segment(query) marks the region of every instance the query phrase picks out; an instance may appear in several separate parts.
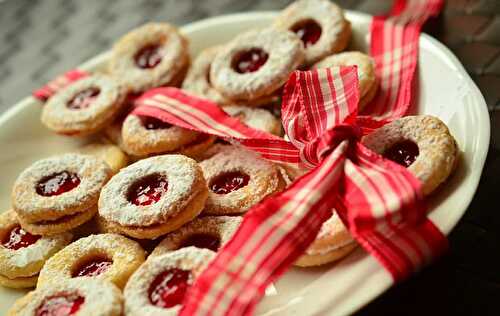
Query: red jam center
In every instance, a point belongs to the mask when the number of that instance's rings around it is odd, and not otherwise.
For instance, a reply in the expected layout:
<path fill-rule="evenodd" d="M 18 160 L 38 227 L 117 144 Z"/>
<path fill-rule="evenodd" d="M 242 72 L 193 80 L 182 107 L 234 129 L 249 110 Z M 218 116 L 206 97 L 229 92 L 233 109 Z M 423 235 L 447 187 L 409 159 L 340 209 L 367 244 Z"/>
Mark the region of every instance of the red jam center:
<path fill-rule="evenodd" d="M 153 204 L 159 201 L 162 195 L 167 191 L 168 187 L 168 183 L 167 179 L 163 176 L 158 174 L 152 174 L 141 179 L 133 184 L 130 188 L 128 197 L 130 202 L 136 205 L 140 206 L 144 206 L 148 205 Z"/>
<path fill-rule="evenodd" d="M 70 191 L 76 187 L 80 184 L 80 179 L 76 174 L 65 171 L 45 177 L 40 180 L 36 186 L 36 191 L 39 195 L 46 196 L 52 196 L 59 195 L 66 192 Z"/>
<path fill-rule="evenodd" d="M 384 157 L 397 163 L 405 167 L 408 167 L 415 161 L 419 154 L 419 149 L 417 145 L 413 141 L 407 140 L 403 141 L 395 144 L 386 150 L 383 155 Z"/>
<path fill-rule="evenodd" d="M 93 277 L 97 276 L 103 273 L 108 270 L 108 269 L 113 263 L 112 261 L 106 258 L 101 258 L 97 257 L 87 261 L 82 264 L 73 272 L 72 277 L 83 277 L 81 276 Z"/>
<path fill-rule="evenodd" d="M 80 296 L 76 294 L 61 294 L 56 296 L 48 297 L 44 300 L 40 306 L 36 309 L 35 314 L 37 316 L 67 316 L 76 314 L 85 300 L 84 297 Z"/>
<path fill-rule="evenodd" d="M 152 304 L 164 308 L 169 308 L 181 304 L 188 288 L 192 283 L 190 271 L 174 268 L 164 272 L 156 277 L 149 289 L 149 298 Z"/>
<path fill-rule="evenodd" d="M 214 193 L 219 194 L 227 194 L 233 191 L 235 191 L 247 185 L 249 181 L 249 175 L 236 171 L 234 172 L 230 172 L 224 173 L 216 177 L 210 184 L 210 188 Z"/>
<path fill-rule="evenodd" d="M 217 236 L 210 234 L 198 233 L 200 234 L 193 234 L 183 241 L 180 248 L 182 248 L 192 246 L 199 248 L 209 249 L 216 252 L 219 249 L 220 245 L 220 240 Z"/>
<path fill-rule="evenodd" d="M 167 129 L 171 127 L 172 125 L 168 123 L 162 121 L 156 118 L 147 116 L 140 116 L 140 119 L 143 126 L 148 130 Z"/>
<path fill-rule="evenodd" d="M 241 74 L 245 73 L 254 72 L 261 68 L 267 61 L 269 56 L 266 52 L 258 48 L 254 48 L 247 51 L 241 53 L 236 56 L 232 63 L 232 68 L 236 71 Z"/>
<path fill-rule="evenodd" d="M 291 30 L 298 35 L 298 36 L 302 41 L 305 47 L 311 46 L 315 44 L 319 39 L 321 37 L 322 31 L 321 27 L 318 23 L 313 20 L 306 20 L 300 22 L 293 26 Z"/>
<path fill-rule="evenodd" d="M 76 110 L 88 108 L 92 103 L 97 98 L 100 93 L 100 89 L 93 87 L 92 87 L 81 91 L 74 96 L 69 102 L 68 100 L 67 107 L 70 109 L 72 109 Z"/>
<path fill-rule="evenodd" d="M 163 57 L 160 50 L 161 46 L 157 45 L 149 45 L 144 47 L 136 53 L 134 58 L 136 64 L 139 68 L 146 69 L 150 69 L 156 67 L 161 61 Z"/>
<path fill-rule="evenodd" d="M 2 240 L 2 246 L 9 249 L 16 250 L 27 247 L 33 244 L 41 238 L 41 236 L 31 234 L 23 229 L 19 226 L 15 226 L 10 232 L 9 234 L 5 236 L 4 240 Z"/>

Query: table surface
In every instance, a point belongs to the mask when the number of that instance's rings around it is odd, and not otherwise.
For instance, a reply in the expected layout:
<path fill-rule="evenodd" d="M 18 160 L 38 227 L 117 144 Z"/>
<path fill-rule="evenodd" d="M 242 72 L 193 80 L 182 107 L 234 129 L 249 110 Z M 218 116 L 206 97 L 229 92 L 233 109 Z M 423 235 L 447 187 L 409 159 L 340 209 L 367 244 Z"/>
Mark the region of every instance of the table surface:
<path fill-rule="evenodd" d="M 447 255 L 409 280 L 391 289 L 360 311 L 357 315 L 407 315 L 438 314 L 499 315 L 500 305 L 496 300 L 500 295 L 500 212 L 496 207 L 496 194 L 500 185 L 500 128 L 495 127 L 500 118 L 500 0 L 449 0 L 441 16 L 426 25 L 425 30 L 447 45 L 460 59 L 484 95 L 490 111 L 492 136 L 489 153 L 478 191 L 465 215 L 450 235 L 451 250 Z M 236 12 L 282 9 L 291 1 L 285 0 L 210 0 L 206 1 L 184 0 L 125 0 L 109 1 L 89 0 L 83 1 L 69 0 L 0 0 L 0 113 L 54 76 L 77 65 L 111 46 L 114 40 L 132 28 L 148 21 L 168 21 L 177 25 L 181 25 L 207 17 Z M 336 2 L 345 8 L 374 14 L 384 12 L 390 7 L 391 0 L 344 0 Z"/>

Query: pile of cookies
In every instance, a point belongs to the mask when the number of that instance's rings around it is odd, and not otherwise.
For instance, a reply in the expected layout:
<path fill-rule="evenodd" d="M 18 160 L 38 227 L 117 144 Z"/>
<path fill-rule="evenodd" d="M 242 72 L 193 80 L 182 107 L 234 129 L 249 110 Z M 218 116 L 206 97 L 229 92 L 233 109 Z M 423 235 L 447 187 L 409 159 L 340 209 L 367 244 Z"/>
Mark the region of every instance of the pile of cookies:
<path fill-rule="evenodd" d="M 238 228 L 244 213 L 267 197 L 283 190 L 306 171 L 266 161 L 257 154 L 207 135 L 167 124 L 155 118 L 129 114 L 134 106 L 134 99 L 148 89 L 163 86 L 176 86 L 215 102 L 225 111 L 251 127 L 283 137 L 279 114 L 281 89 L 291 73 L 298 69 L 313 69 L 345 65 L 357 65 L 360 85 L 360 107 L 367 106 L 376 93 L 378 86 L 372 58 L 360 52 L 346 51 L 351 35 L 350 24 L 339 7 L 326 0 L 302 0 L 294 3 L 279 14 L 271 26 L 246 32 L 223 45 L 203 50 L 192 62 L 188 49 L 188 40 L 174 26 L 164 23 L 151 23 L 138 28 L 125 35 L 114 44 L 107 71 L 94 73 L 60 90 L 43 105 L 42 124 L 56 133 L 74 137 L 102 134 L 102 141 L 85 146 L 78 152 L 54 156 L 35 162 L 20 174 L 12 189 L 12 209 L 0 215 L 0 285 L 16 288 L 37 287 L 11 307 L 9 315 L 149 315 L 179 311 L 186 290 Z M 384 126 L 361 140 L 371 149 L 405 166 L 422 181 L 425 195 L 431 193 L 449 176 L 455 165 L 458 149 L 446 126 L 436 118 L 428 116 L 404 117 Z M 332 217 L 326 221 L 316 239 L 295 265 L 303 267 L 321 265 L 340 259 L 358 246 L 332 209 Z"/>

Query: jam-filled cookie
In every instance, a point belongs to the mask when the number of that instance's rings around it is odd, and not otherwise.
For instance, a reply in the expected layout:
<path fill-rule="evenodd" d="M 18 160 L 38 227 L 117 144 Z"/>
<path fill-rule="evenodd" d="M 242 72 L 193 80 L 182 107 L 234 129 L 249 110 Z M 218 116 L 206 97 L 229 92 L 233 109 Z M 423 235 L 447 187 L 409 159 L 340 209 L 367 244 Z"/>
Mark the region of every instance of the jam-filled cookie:
<path fill-rule="evenodd" d="M 397 119 L 376 130 L 362 139 L 362 143 L 370 149 L 395 162 L 407 168 L 411 172 L 421 181 L 423 194 L 427 195 L 434 191 L 440 184 L 446 180 L 455 168 L 459 151 L 455 139 L 450 133 L 448 127 L 438 118 L 428 115 L 421 115 L 419 116 L 409 116 Z"/>
<path fill-rule="evenodd" d="M 84 146 L 78 149 L 78 152 L 85 154 L 91 155 L 101 159 L 109 166 L 113 174 L 116 174 L 120 169 L 128 165 L 129 160 L 128 156 L 117 146 L 110 143 L 106 140 L 102 140 L 102 141 L 91 143 Z"/>
<path fill-rule="evenodd" d="M 109 64 L 109 72 L 114 76 L 121 79 L 131 88 L 133 92 L 141 92 L 154 87 L 163 86 L 178 86 L 182 81 L 189 66 L 190 60 L 188 50 L 188 41 L 174 26 L 166 23 L 148 23 L 130 32 L 121 38 L 113 47 L 112 52 L 111 60 Z"/>
<path fill-rule="evenodd" d="M 346 48 L 349 42 L 351 34 L 351 27 L 349 21 L 346 20 L 342 9 L 328 0 L 299 0 L 287 7 L 276 19 L 274 25 L 281 29 L 289 30 L 297 34 L 302 41 L 305 48 L 305 64 L 309 65 L 331 54 L 340 52 Z"/>
<path fill-rule="evenodd" d="M 271 95 L 284 85 L 290 74 L 304 61 L 304 49 L 300 40 L 294 33 L 284 30 L 280 30 L 273 28 L 267 28 L 248 31 L 239 35 L 219 51 L 213 61 L 210 68 L 210 81 L 215 88 L 228 98 L 235 100 L 254 100 Z"/>
<path fill-rule="evenodd" d="M 12 195 L 13 208 L 17 214 L 22 227 L 33 234 L 48 235 L 64 232 L 76 227 L 89 220 L 97 212 L 97 203 L 101 189 L 111 176 L 111 170 L 103 160 L 88 155 L 69 153 L 37 161 L 21 173 L 14 185 Z"/>
<path fill-rule="evenodd" d="M 8 312 L 7 316 L 69 316 L 119 316 L 123 315 L 123 297 L 119 289 L 111 283 L 100 280 L 91 279 L 81 280 L 82 279 L 74 280 L 71 279 L 53 283 L 47 286 L 38 288 L 19 299 L 15 303 Z"/>
<path fill-rule="evenodd" d="M 147 116 L 128 115 L 123 123 L 122 130 L 122 137 L 123 145 L 128 153 L 137 156 L 146 156 L 152 154 L 157 154 L 177 150 L 182 146 L 193 142 L 199 134 L 193 131 L 189 130 L 166 123 L 156 118 Z"/>
<path fill-rule="evenodd" d="M 41 118 L 42 123 L 48 128 L 57 133 L 72 136 L 80 136 L 92 134 L 98 132 L 111 123 L 123 108 L 123 106 L 128 90 L 119 81 L 114 79 L 109 76 L 100 74 L 95 74 L 81 79 L 59 91 L 47 101 L 43 108 Z"/>
<path fill-rule="evenodd" d="M 245 124 L 252 128 L 267 132 L 278 136 L 282 136 L 282 125 L 280 120 L 273 115 L 268 111 L 263 109 L 259 109 L 242 106 L 227 106 L 222 109 L 230 115 L 237 118 Z"/>
<path fill-rule="evenodd" d="M 350 51 L 328 56 L 312 66 L 313 69 L 317 69 L 344 66 L 357 66 L 359 85 L 359 95 L 360 99 L 359 104 L 359 109 L 361 109 L 373 99 L 378 89 L 378 84 L 375 73 L 375 64 L 373 58 L 360 52 Z"/>
<path fill-rule="evenodd" d="M 138 243 L 123 236 L 116 234 L 98 234 L 79 239 L 67 246 L 52 257 L 47 261 L 40 272 L 37 287 L 43 286 L 48 283 L 58 282 L 62 279 L 81 278 L 95 278 L 110 281 L 120 288 L 124 287 L 130 276 L 145 260 L 145 252 Z"/>
<path fill-rule="evenodd" d="M 294 264 L 298 266 L 304 267 L 321 265 L 339 260 L 347 255 L 355 249 L 358 245 L 340 219 L 336 213 L 334 213 L 331 218 L 324 222 L 314 242 L 309 246 L 305 252 Z"/>
<path fill-rule="evenodd" d="M 211 65 L 217 53 L 221 50 L 222 46 L 217 46 L 208 48 L 202 51 L 195 59 L 187 74 L 182 86 L 183 89 L 196 95 L 210 100 L 221 106 L 238 103 L 237 102 L 221 94 L 218 90 L 214 88 L 210 80 L 210 73 Z M 277 101 L 280 96 L 273 94 L 268 96 L 245 102 L 245 106 L 263 106 Z"/>
<path fill-rule="evenodd" d="M 179 250 L 150 258 L 132 275 L 124 290 L 125 304 L 125 312 L 127 316 L 160 315 L 176 315 L 179 311 L 186 292 L 210 261 L 215 257 L 215 253 L 206 249 L 201 249 L 193 247 L 188 247 Z"/>
<path fill-rule="evenodd" d="M 20 225 L 15 212 L 10 210 L 0 214 L 0 285 L 8 287 L 17 288 L 34 287 L 37 281 L 38 274 L 47 259 L 71 242 L 72 236 L 70 232 L 46 237 L 31 234 L 23 229 Z"/>
<path fill-rule="evenodd" d="M 249 208 L 257 204 L 266 197 L 272 194 L 283 190 L 286 184 L 277 165 L 263 159 L 256 154 L 239 147 L 231 146 L 219 146 L 220 150 L 209 158 L 199 162 L 208 184 L 209 194 L 203 213 L 204 214 L 220 215 L 239 214 L 246 212 Z"/>
<path fill-rule="evenodd" d="M 192 246 L 203 249 L 208 249 L 217 252 L 223 245 L 229 241 L 241 223 L 242 218 L 237 216 L 205 216 L 207 217 L 198 218 L 190 222 L 179 229 L 167 235 L 153 251 L 149 258 L 177 250 L 183 248 Z"/>
<path fill-rule="evenodd" d="M 202 210 L 208 195 L 208 190 L 201 168 L 194 160 L 182 155 L 162 155 L 141 160 L 123 169 L 108 182 L 102 191 L 99 200 L 99 214 L 107 231 L 118 232 L 138 239 L 153 239 L 177 229 L 197 216 Z"/>

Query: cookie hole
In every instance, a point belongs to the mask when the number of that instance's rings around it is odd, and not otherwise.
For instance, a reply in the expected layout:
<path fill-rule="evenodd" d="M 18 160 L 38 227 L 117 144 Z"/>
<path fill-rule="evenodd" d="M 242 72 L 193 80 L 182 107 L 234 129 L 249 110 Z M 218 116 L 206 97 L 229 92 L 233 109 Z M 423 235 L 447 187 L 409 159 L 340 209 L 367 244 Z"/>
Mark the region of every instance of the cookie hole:
<path fill-rule="evenodd" d="M 134 59 L 137 66 L 142 69 L 151 69 L 156 67 L 161 61 L 163 56 L 161 50 L 161 46 L 156 44 L 150 44 L 142 48 L 135 54 Z"/>
<path fill-rule="evenodd" d="M 419 150 L 418 145 L 414 142 L 410 140 L 404 140 L 391 146 L 384 151 L 383 156 L 388 159 L 393 161 L 405 167 L 409 167 L 415 161 L 419 154 Z"/>
<path fill-rule="evenodd" d="M 96 87 L 91 87 L 81 91 L 74 95 L 72 99 L 67 102 L 67 108 L 74 110 L 78 110 L 88 108 L 100 94 L 100 89 Z"/>
<path fill-rule="evenodd" d="M 179 248 L 182 248 L 192 246 L 203 249 L 207 249 L 211 250 L 215 252 L 219 249 L 221 242 L 219 237 L 213 234 L 203 233 L 197 233 L 189 236 L 183 240 Z"/>
<path fill-rule="evenodd" d="M 223 173 L 215 177 L 211 182 L 209 186 L 212 191 L 217 194 L 226 194 L 240 189 L 248 184 L 250 177 L 246 174 L 238 171 L 229 172 Z"/>
<path fill-rule="evenodd" d="M 139 116 L 142 125 L 148 130 L 168 129 L 168 128 L 172 127 L 172 125 L 161 120 L 153 117 L 145 116 Z"/>
<path fill-rule="evenodd" d="M 167 192 L 168 186 L 168 182 L 165 176 L 156 173 L 144 177 L 140 179 L 130 186 L 128 193 L 128 200 L 132 203 L 138 206 L 144 206 L 153 204 L 159 201 L 163 194 Z"/>
<path fill-rule="evenodd" d="M 157 276 L 151 284 L 148 292 L 150 301 L 153 305 L 164 308 L 169 308 L 181 304 L 184 298 L 186 291 L 193 282 L 193 278 L 190 271 L 174 268 L 166 271 Z"/>
<path fill-rule="evenodd" d="M 83 297 L 76 293 L 62 293 L 52 296 L 50 296 L 44 299 L 39 307 L 36 309 L 35 314 L 37 316 L 67 316 L 76 314 L 85 301 L 84 297 Z"/>
<path fill-rule="evenodd" d="M 27 247 L 37 242 L 42 236 L 37 235 L 33 235 L 22 228 L 18 225 L 15 225 L 2 239 L 2 246 L 8 249 L 16 250 Z"/>
<path fill-rule="evenodd" d="M 259 48 L 253 48 L 248 50 L 239 52 L 240 53 L 235 54 L 231 63 L 231 67 L 237 72 L 241 74 L 254 72 L 258 70 L 267 62 L 269 55 L 263 50 Z"/>
<path fill-rule="evenodd" d="M 72 190 L 77 187 L 80 183 L 80 178 L 74 173 L 66 171 L 62 171 L 43 178 L 37 183 L 36 187 L 36 191 L 39 195 L 48 197 L 49 196 L 55 196 Z"/>
<path fill-rule="evenodd" d="M 101 255 L 93 256 L 80 262 L 72 272 L 72 277 L 94 277 L 99 275 L 105 272 L 110 268 L 113 263 L 107 256 Z"/>
<path fill-rule="evenodd" d="M 296 23 L 291 27 L 291 31 L 297 34 L 297 35 L 302 41 L 305 47 L 313 46 L 320 38 L 322 33 L 322 29 L 320 25 L 316 21 L 312 19 L 305 19 L 307 20 L 302 20 Z"/>

